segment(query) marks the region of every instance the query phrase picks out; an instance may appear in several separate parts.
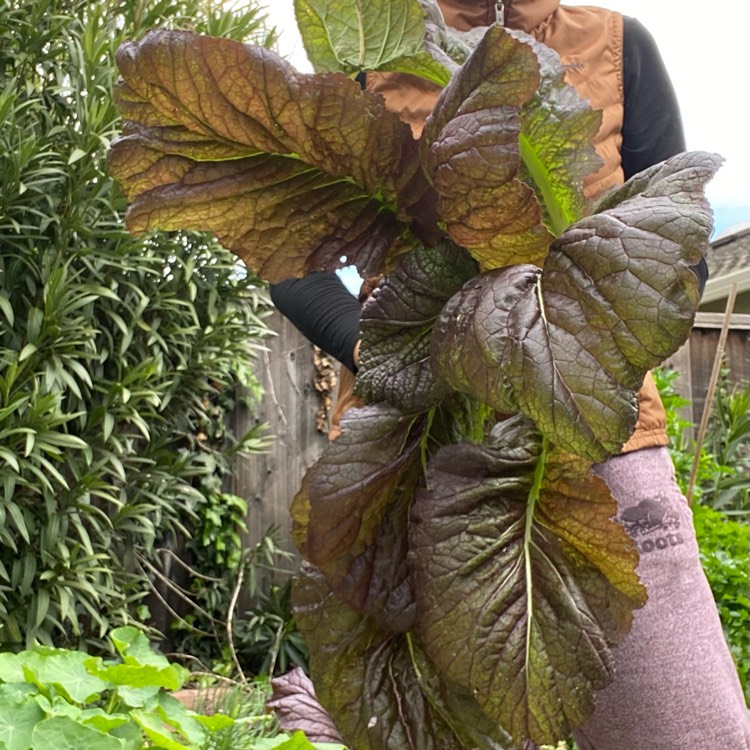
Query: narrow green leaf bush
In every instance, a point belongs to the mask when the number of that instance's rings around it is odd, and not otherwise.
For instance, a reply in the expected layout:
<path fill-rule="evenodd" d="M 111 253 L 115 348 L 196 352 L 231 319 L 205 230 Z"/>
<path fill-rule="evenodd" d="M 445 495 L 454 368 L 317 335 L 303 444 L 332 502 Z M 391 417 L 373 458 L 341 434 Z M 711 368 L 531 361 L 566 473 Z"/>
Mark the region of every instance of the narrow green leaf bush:
<path fill-rule="evenodd" d="M 243 387 L 250 396 L 259 390 L 250 368 L 268 330 L 262 320 L 266 302 L 262 286 L 214 242 L 194 233 L 132 238 L 122 227 L 124 201 L 108 173 L 105 154 L 121 125 L 111 97 L 117 75 L 113 55 L 120 42 L 156 25 L 190 25 L 206 32 L 269 41 L 257 10 L 213 11 L 202 0 L 154 5 L 106 0 L 100 4 L 74 0 L 0 0 L 0 257 L 0 641 L 13 650 L 36 642 L 59 646 L 106 646 L 105 634 L 114 627 L 149 615 L 142 605 L 150 564 L 159 567 L 155 546 L 201 528 L 206 515 L 222 505 L 221 484 L 235 454 L 263 448 L 262 425 L 243 436 L 232 436 L 225 428 L 224 411 Z"/>

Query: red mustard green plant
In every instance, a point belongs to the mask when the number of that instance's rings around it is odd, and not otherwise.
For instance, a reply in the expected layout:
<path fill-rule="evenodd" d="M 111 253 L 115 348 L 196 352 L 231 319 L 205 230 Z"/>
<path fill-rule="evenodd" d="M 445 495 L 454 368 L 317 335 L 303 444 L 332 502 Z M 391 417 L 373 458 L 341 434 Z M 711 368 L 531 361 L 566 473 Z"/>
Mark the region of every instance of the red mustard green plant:
<path fill-rule="evenodd" d="M 305 560 L 295 592 L 296 618 L 307 640 L 316 692 L 352 748 L 524 748 L 561 739 L 590 716 L 593 693 L 612 680 L 616 652 L 646 594 L 636 574 L 637 552 L 615 517 L 616 503 L 591 466 L 619 452 L 636 424 L 638 390 L 646 373 L 678 348 L 689 333 L 699 295 L 693 265 L 706 249 L 713 221 L 703 190 L 722 160 L 703 151 L 679 154 L 587 204 L 581 181 L 600 167 L 592 142 L 601 118 L 566 82 L 558 55 L 529 37 L 496 25 L 477 35 L 455 36 L 429 0 L 296 0 L 297 19 L 316 72 L 304 75 L 269 50 L 180 31 L 157 30 L 119 50 L 118 102 L 125 120 L 123 135 L 112 146 L 110 166 L 129 200 L 129 230 L 207 229 L 269 282 L 354 264 L 363 276 L 386 274 L 361 314 L 362 344 L 357 389 L 366 406 L 347 412 L 342 433 L 307 474 L 293 504 L 294 538 Z M 362 71 L 408 72 L 436 83 L 442 91 L 420 137 L 353 78 Z"/>

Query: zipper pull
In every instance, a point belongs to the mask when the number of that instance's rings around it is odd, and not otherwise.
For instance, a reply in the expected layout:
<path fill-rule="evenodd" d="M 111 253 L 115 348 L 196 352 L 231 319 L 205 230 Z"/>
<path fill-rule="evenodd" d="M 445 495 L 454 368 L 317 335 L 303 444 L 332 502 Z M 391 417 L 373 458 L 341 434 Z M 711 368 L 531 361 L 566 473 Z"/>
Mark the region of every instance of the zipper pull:
<path fill-rule="evenodd" d="M 503 0 L 498 0 L 495 4 L 496 23 L 502 26 L 506 25 L 505 24 L 505 6 Z"/>

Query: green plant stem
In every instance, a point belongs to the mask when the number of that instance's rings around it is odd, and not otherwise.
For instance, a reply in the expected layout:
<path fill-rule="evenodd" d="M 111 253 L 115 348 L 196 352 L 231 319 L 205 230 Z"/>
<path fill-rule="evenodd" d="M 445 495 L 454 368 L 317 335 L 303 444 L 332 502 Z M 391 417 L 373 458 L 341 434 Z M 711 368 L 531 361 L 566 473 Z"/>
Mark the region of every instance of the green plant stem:
<path fill-rule="evenodd" d="M 531 147 L 527 137 L 522 132 L 519 137 L 519 147 L 521 158 L 541 196 L 551 224 L 550 230 L 558 238 L 578 217 L 569 214 L 565 207 L 557 200 L 548 169 Z"/>

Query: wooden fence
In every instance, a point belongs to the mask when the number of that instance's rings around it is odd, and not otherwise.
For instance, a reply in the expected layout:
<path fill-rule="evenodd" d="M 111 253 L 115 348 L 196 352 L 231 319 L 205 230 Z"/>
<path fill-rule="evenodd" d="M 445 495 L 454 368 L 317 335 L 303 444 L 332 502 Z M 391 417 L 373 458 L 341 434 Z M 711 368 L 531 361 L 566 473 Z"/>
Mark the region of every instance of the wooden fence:
<path fill-rule="evenodd" d="M 691 406 L 686 409 L 682 417 L 696 424 L 700 423 L 704 408 L 707 393 L 725 315 L 718 313 L 706 313 L 698 312 L 690 338 L 664 365 L 676 369 L 680 374 L 676 384 L 679 394 L 691 401 Z M 729 377 L 732 382 L 750 381 L 750 314 L 733 314 L 730 319 L 728 335 L 724 347 L 724 361 L 729 370 Z"/>
<path fill-rule="evenodd" d="M 268 434 L 274 438 L 267 452 L 240 459 L 231 491 L 247 500 L 248 508 L 246 545 L 254 546 L 271 527 L 275 528 L 281 545 L 291 552 L 289 507 L 306 471 L 320 456 L 327 443 L 327 436 L 317 429 L 318 410 L 326 395 L 317 391 L 313 346 L 282 316 L 275 311 L 267 323 L 278 335 L 268 342 L 268 351 L 261 355 L 256 373 L 266 393 L 259 408 L 251 414 L 240 408 L 231 417 L 234 434 L 242 434 L 256 424 L 265 423 L 269 425 Z"/>

